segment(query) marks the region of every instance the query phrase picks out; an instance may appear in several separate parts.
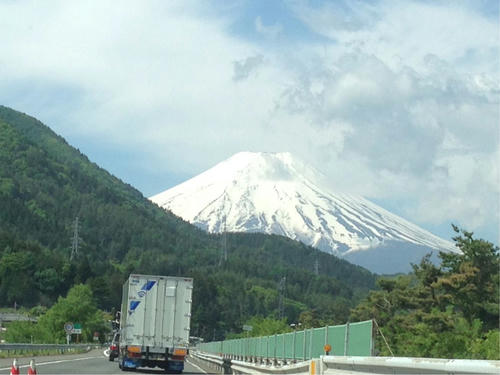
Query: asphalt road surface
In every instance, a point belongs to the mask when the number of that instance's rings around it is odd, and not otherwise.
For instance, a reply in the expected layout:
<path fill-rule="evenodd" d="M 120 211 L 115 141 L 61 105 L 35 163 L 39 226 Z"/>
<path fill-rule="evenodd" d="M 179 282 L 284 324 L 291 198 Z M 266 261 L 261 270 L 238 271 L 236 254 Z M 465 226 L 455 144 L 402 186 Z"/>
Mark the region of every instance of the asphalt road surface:
<path fill-rule="evenodd" d="M 118 361 L 110 362 L 104 354 L 104 350 L 93 350 L 89 352 L 81 354 L 34 357 L 36 364 L 37 374 L 119 374 L 121 375 L 134 373 L 139 374 L 164 374 L 163 370 L 158 368 L 154 369 L 140 369 L 135 372 L 122 372 L 118 367 Z M 185 364 L 184 374 L 203 374 L 207 372 L 196 364 L 193 360 L 188 358 Z M 13 358 L 7 359 L 2 358 L 0 361 L 0 374 L 9 374 Z M 18 358 L 18 365 L 20 368 L 20 374 L 27 374 L 29 363 L 32 358 Z"/>

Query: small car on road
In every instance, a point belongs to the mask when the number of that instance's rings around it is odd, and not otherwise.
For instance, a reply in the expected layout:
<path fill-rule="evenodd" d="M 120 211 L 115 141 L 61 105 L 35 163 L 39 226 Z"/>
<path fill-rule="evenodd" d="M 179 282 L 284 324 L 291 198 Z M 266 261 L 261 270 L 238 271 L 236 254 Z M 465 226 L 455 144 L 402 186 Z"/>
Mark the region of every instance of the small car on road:
<path fill-rule="evenodd" d="M 118 357 L 119 349 L 119 339 L 120 335 L 117 331 L 114 336 L 110 346 L 109 349 L 109 361 L 114 361 L 114 359 Z"/>

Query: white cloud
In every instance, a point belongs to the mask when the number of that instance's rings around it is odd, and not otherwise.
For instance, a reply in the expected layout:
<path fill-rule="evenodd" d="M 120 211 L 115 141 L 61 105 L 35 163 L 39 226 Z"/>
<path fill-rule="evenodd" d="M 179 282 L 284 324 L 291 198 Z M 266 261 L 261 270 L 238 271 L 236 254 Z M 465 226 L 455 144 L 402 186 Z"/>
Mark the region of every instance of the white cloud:
<path fill-rule="evenodd" d="M 397 199 L 408 218 L 430 225 L 459 221 L 471 230 L 483 226 L 485 222 L 498 220 L 499 176 L 498 168 L 499 128 L 499 48 L 498 21 L 455 3 L 381 1 L 374 6 L 363 2 L 336 2 L 313 8 L 306 2 L 294 2 L 291 9 L 310 31 L 322 35 L 324 39 L 293 38 L 282 19 L 251 17 L 249 23 L 256 36 L 234 34 L 232 13 L 218 14 L 203 1 L 128 1 L 119 3 L 102 1 L 80 2 L 54 1 L 42 5 L 36 2 L 0 2 L 0 44 L 0 101 L 36 116 L 65 136 L 101 139 L 143 155 L 143 164 L 159 174 L 196 174 L 238 151 L 290 151 L 309 161 L 329 176 L 335 187 L 383 200 Z M 279 35 L 282 45 L 270 43 Z"/>
<path fill-rule="evenodd" d="M 326 167 L 334 185 L 379 199 L 404 201 L 405 197 L 412 196 L 400 210 L 421 222 L 437 224 L 457 220 L 472 229 L 498 222 L 499 178 L 497 153 L 499 146 L 499 62 L 498 23 L 450 4 L 383 2 L 380 8 L 362 5 L 348 24 L 334 22 L 338 17 L 339 9 L 330 3 L 315 9 L 303 3 L 296 7 L 296 14 L 317 32 L 336 42 L 327 46 L 321 76 L 322 93 L 312 95 L 307 80 L 300 79 L 289 89 L 281 108 L 287 107 L 290 112 L 299 112 L 319 128 L 333 126 L 340 121 L 349 128 L 335 148 L 320 150 L 330 154 Z M 363 18 L 374 12 L 371 22 L 361 22 Z M 316 160 L 325 160 L 325 155 L 317 155 Z"/>
<path fill-rule="evenodd" d="M 500 37 L 498 20 L 483 17 L 472 8 L 453 2 L 422 2 L 414 1 L 396 2 L 389 0 L 381 0 L 376 6 L 357 1 L 353 7 L 351 2 L 325 3 L 317 8 L 310 7 L 307 2 L 302 1 L 295 4 L 295 14 L 316 32 L 340 43 L 345 47 L 362 51 L 367 54 L 373 54 L 392 67 L 402 64 L 420 68 L 427 55 L 434 55 L 456 64 L 465 71 L 471 73 L 487 71 L 491 73 L 498 71 L 498 53 Z M 345 25 L 341 23 L 331 21 L 339 18 L 339 12 L 342 19 L 347 19 L 342 8 L 343 3 L 351 4 L 350 9 L 353 21 Z"/>

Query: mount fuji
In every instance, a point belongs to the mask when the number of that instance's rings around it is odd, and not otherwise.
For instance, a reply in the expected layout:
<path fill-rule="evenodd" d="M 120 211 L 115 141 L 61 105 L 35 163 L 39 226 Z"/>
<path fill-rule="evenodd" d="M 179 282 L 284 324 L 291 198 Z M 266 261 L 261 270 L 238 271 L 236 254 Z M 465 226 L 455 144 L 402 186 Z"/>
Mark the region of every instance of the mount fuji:
<path fill-rule="evenodd" d="M 426 253 L 432 252 L 435 260 L 437 251 L 458 252 L 454 245 L 361 197 L 349 194 L 335 192 L 328 188 L 323 175 L 294 157 L 289 153 L 263 153 L 241 152 L 189 180 L 150 198 L 153 202 L 192 223 L 210 232 L 261 232 L 286 236 L 340 257 L 378 273 L 392 274 L 411 270 L 411 263 L 418 263 Z"/>

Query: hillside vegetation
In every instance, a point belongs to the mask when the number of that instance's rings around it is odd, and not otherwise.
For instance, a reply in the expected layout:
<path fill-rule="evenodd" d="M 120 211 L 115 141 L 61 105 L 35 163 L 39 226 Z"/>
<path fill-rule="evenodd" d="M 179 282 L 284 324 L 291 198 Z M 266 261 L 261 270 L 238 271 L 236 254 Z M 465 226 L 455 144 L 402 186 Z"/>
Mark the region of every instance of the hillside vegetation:
<path fill-rule="evenodd" d="M 499 268 L 500 270 L 499 248 L 490 242 L 474 238 L 472 233 L 453 227 L 457 234 L 453 239 L 462 253 L 440 253 L 441 263 L 438 267 L 430 261 L 430 256 L 424 257 L 420 263 L 413 266 L 413 272 L 393 278 L 380 278 L 377 283 L 381 290 L 374 291 L 353 310 L 351 318 L 355 320 L 375 319 L 381 328 L 376 343 L 381 355 L 389 355 L 419 357 L 500 359 L 499 304 Z"/>
<path fill-rule="evenodd" d="M 0 105 L 0 304 L 4 306 L 51 306 L 74 285 L 84 284 L 89 287 L 99 308 L 110 311 L 120 306 L 121 286 L 130 273 L 156 274 L 193 277 L 195 281 L 192 327 L 192 334 L 210 338 L 221 338 L 228 333 L 240 331 L 242 324 L 254 315 L 279 318 L 279 283 L 286 276 L 284 292 L 284 315 L 290 324 L 310 315 L 326 323 L 342 323 L 348 319 L 350 310 L 375 284 L 375 275 L 360 267 L 283 237 L 258 234 L 227 234 L 228 259 L 221 262 L 222 235 L 209 235 L 154 205 L 138 191 L 99 167 L 36 119 Z M 70 260 L 74 221 L 77 216 L 79 220 L 80 247 L 78 255 Z M 313 271 L 317 260 L 320 266 L 318 276 Z"/>

